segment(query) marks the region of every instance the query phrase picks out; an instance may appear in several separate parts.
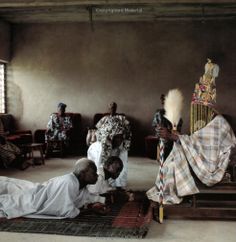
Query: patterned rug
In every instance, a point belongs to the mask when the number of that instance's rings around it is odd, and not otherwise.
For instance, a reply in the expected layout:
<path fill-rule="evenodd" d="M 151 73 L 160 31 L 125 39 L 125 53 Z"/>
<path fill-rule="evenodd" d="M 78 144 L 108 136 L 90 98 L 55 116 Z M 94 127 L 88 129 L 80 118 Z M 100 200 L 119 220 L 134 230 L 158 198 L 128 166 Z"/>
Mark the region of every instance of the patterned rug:
<path fill-rule="evenodd" d="M 128 202 L 111 205 L 111 211 L 106 215 L 89 214 L 85 215 L 81 215 L 76 218 L 72 219 L 57 220 L 51 219 L 44 219 L 20 218 L 8 220 L 4 219 L 0 219 L 0 231 L 11 232 L 33 233 L 54 234 L 96 237 L 110 237 L 133 238 L 144 238 L 148 231 L 150 223 L 152 219 L 152 211 L 150 207 L 144 215 L 143 212 L 143 205 L 142 201 L 137 202 L 133 200 L 132 202 Z"/>

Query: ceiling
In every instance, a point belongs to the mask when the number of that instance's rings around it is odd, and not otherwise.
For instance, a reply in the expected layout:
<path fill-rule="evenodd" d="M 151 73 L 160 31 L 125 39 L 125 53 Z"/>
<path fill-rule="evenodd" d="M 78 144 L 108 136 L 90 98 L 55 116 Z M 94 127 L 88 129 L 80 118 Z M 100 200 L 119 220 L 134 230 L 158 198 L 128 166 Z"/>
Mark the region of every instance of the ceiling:
<path fill-rule="evenodd" d="M 40 23 L 63 22 L 96 22 L 100 21 L 111 22 L 134 21 L 148 21 L 171 20 L 198 20 L 202 21 L 216 19 L 236 19 L 236 0 L 204 0 L 195 1 L 191 0 L 158 0 L 154 1 L 148 0 L 122 0 L 118 1 L 112 0 L 100 0 L 95 1 L 89 0 L 82 0 L 78 1 L 68 0 L 22 0 L 24 1 L 10 0 L 6 1 L 2 0 L 0 2 L 0 19 L 12 23 Z"/>

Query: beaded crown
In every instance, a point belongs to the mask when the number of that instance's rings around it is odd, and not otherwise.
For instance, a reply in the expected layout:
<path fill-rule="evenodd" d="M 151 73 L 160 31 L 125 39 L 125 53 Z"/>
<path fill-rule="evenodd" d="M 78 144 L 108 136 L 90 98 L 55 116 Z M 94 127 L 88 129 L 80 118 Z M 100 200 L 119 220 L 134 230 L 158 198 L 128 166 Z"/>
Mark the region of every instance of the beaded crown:
<path fill-rule="evenodd" d="M 214 116 L 216 112 L 216 89 L 215 78 L 218 77 L 219 71 L 219 66 L 214 63 L 213 64 L 211 59 L 207 59 L 207 63 L 205 65 L 205 72 L 196 85 L 193 94 L 191 104 L 191 111 L 190 132 L 192 133 L 202 128 L 208 123 L 211 121 Z"/>

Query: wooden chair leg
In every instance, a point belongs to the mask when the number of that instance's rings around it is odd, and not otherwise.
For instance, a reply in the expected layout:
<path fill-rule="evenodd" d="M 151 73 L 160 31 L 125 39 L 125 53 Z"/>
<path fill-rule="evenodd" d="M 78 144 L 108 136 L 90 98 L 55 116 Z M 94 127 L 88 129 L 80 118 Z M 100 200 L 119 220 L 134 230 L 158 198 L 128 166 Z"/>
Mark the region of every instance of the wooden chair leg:
<path fill-rule="evenodd" d="M 45 156 L 48 157 L 50 156 L 51 152 L 51 143 L 49 140 L 46 144 Z"/>
<path fill-rule="evenodd" d="M 45 165 L 44 155 L 43 152 L 43 148 L 41 147 L 39 147 L 40 154 L 43 166 L 44 165 Z"/>
<path fill-rule="evenodd" d="M 59 145 L 60 149 L 60 156 L 63 157 L 64 155 L 64 146 L 63 141 L 60 141 Z"/>
<path fill-rule="evenodd" d="M 32 161 L 32 167 L 35 167 L 35 163 L 34 150 L 33 148 L 30 148 L 30 157 Z"/>
<path fill-rule="evenodd" d="M 48 156 L 48 152 L 49 154 L 48 149 L 48 143 L 46 144 L 45 153 L 45 158 L 49 157 Z"/>

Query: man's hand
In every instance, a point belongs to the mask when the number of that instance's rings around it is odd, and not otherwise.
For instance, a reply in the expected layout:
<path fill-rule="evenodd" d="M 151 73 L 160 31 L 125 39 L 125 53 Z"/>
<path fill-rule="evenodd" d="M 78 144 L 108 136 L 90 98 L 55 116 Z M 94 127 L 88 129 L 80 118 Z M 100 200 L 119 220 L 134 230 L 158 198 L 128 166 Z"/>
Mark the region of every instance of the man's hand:
<path fill-rule="evenodd" d="M 174 133 L 171 133 L 167 128 L 163 127 L 160 127 L 157 129 L 157 133 L 158 137 L 166 140 L 170 140 L 177 141 L 178 139 L 178 135 Z"/>
<path fill-rule="evenodd" d="M 97 213 L 98 214 L 104 215 L 108 213 L 110 210 L 110 208 L 104 204 L 97 202 L 98 203 L 89 204 L 88 209 L 89 209 L 93 212 Z"/>

